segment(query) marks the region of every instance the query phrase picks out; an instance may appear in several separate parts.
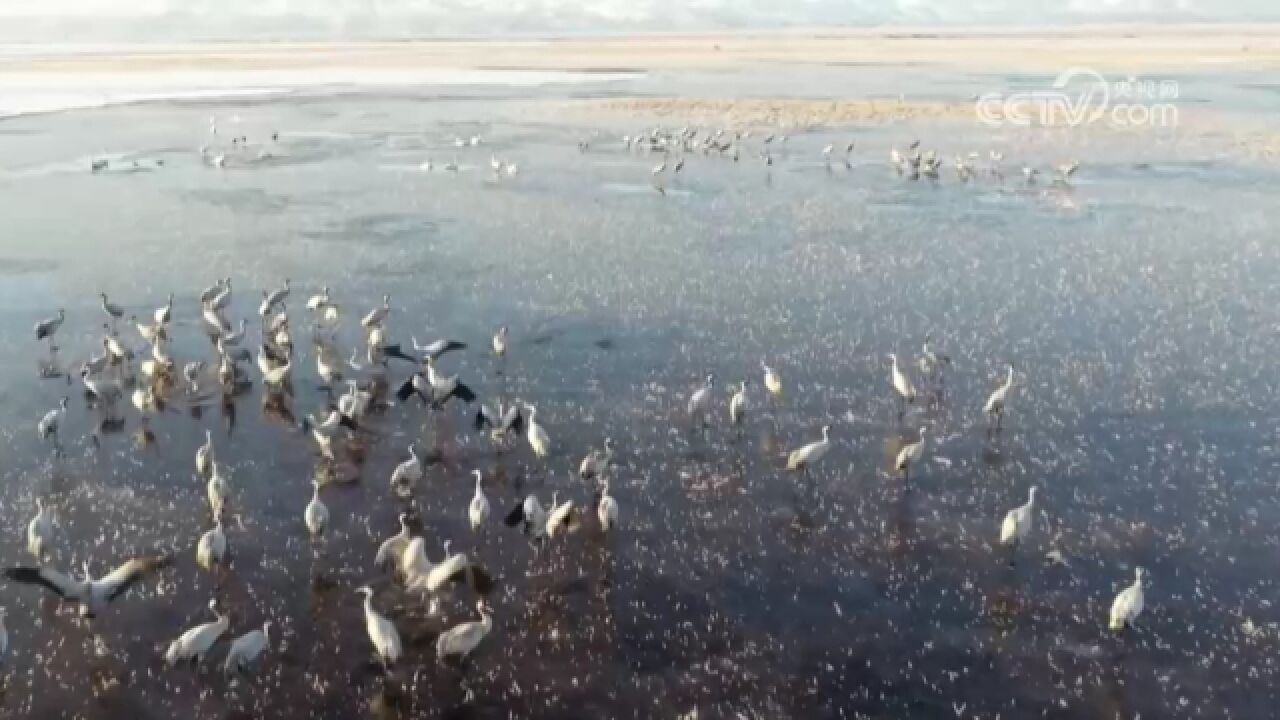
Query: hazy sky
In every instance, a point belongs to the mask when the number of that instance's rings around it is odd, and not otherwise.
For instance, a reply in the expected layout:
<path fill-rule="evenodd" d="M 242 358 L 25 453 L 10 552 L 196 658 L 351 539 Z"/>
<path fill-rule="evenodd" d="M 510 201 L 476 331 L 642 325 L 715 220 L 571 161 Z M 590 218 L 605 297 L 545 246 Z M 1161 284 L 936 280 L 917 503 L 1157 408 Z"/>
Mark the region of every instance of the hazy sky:
<path fill-rule="evenodd" d="M 1047 24 L 1117 20 L 1161 22 L 1203 20 L 1233 21 L 1280 20 L 1280 0 L 0 0 L 0 15 L 10 27 L 9 36 L 34 27 L 45 35 L 66 31 L 68 40 L 86 34 L 141 33 L 147 37 L 167 34 L 238 33 L 418 34 L 556 30 L 679 30 L 755 27 L 896 24 Z"/>

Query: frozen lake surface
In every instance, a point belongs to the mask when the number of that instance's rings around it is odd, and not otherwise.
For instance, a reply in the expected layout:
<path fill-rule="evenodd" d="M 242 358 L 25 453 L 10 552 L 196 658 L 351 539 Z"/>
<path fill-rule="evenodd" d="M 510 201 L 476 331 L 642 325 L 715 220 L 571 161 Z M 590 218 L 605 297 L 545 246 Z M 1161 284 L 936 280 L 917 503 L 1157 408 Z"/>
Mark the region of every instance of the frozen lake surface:
<path fill-rule="evenodd" d="M 0 592 L 10 639 L 2 702 L 5 716 L 39 718 L 509 718 L 852 718 L 1262 718 L 1277 704 L 1279 506 L 1275 492 L 1280 253 L 1277 168 L 1232 153 L 1224 130 L 1194 124 L 1179 134 L 984 129 L 971 123 L 914 123 L 794 132 L 762 161 L 760 132 L 743 141 L 740 161 L 693 152 L 660 195 L 650 174 L 660 157 L 624 149 L 621 136 L 685 122 L 587 110 L 561 102 L 627 94 L 830 94 L 833 80 L 890 93 L 877 68 L 817 68 L 772 75 L 643 77 L 565 88 L 470 86 L 174 101 L 0 120 L 0 458 L 0 565 L 26 564 L 25 530 L 40 497 L 57 517 L 52 566 L 103 573 L 126 555 L 172 550 L 175 562 L 87 624 L 38 588 L 6 582 Z M 123 400 L 124 427 L 90 441 L 102 411 L 88 407 L 80 382 L 38 377 L 47 352 L 30 327 L 65 306 L 56 364 L 73 370 L 102 345 L 100 291 L 144 318 L 174 292 L 173 355 L 215 363 L 196 296 L 219 276 L 234 279 L 228 319 L 249 318 L 246 347 L 258 343 L 260 294 L 289 277 L 296 358 L 292 397 L 269 403 L 250 362 L 251 389 L 229 398 L 175 389 L 141 447 L 139 413 Z M 343 356 L 363 340 L 357 318 L 391 295 L 390 340 L 456 338 L 471 346 L 439 360 L 482 398 L 533 402 L 555 448 L 538 460 L 523 441 L 504 451 L 470 427 L 474 407 L 389 406 L 364 423 L 359 453 L 328 468 L 294 419 L 323 409 L 304 299 L 327 284 L 345 316 L 337 337 Z M 462 591 L 436 616 L 372 564 L 403 510 L 435 558 L 445 540 L 481 561 L 497 579 L 493 629 L 463 671 L 436 663 L 434 637 L 475 614 Z M 611 483 L 622 525 L 606 538 L 593 518 L 540 554 L 498 520 L 472 534 L 466 512 L 477 467 L 498 517 L 530 491 L 590 506 L 593 488 L 573 476 L 581 457 L 611 436 L 617 447 Z M 211 597 L 231 612 L 230 638 L 274 620 L 274 638 L 254 677 L 223 678 L 224 638 L 202 669 L 165 668 L 164 648 L 186 628 L 208 620 Z M 191 459 L 209 429 L 232 486 L 229 567 L 213 574 L 196 567 L 194 545 L 211 521 Z M 927 337 L 951 359 L 942 393 L 922 396 L 899 421 L 886 353 L 896 352 L 917 379 L 919 348 Z M 405 660 L 388 679 L 374 665 L 356 587 L 366 583 L 405 641 Z M 916 139 L 948 158 L 941 181 L 908 181 L 890 170 L 887 153 Z M 1137 567 L 1147 569 L 1146 608 L 1135 631 L 1110 633 L 1106 613 Z M 1012 568 L 997 541 L 1003 516 L 1038 487 L 1035 527 Z M 387 480 L 411 441 L 430 451 L 426 476 L 409 501 L 391 494 Z M 1234 83 L 1218 98 L 1203 78 L 1187 87 L 1240 114 L 1276 106 L 1275 93 Z M 940 78 L 912 68 L 897 76 L 930 97 L 967 98 L 991 78 Z M 834 447 L 808 477 L 784 471 L 783 454 L 818 437 L 829 423 Z M 980 408 L 1012 362 L 1018 375 L 1002 433 L 990 433 Z M 312 477 L 324 477 L 332 531 L 313 544 L 302 521 Z M 711 429 L 693 430 L 684 405 L 708 372 L 717 378 Z M 33 432 L 38 418 L 69 395 L 60 459 Z M 749 377 L 753 404 L 741 435 L 726 422 L 731 386 Z M 906 484 L 891 467 L 898 449 L 928 430 L 925 457 Z M 783 375 L 785 396 L 771 402 L 760 385 L 762 358 Z M 949 158 L 979 151 L 980 178 L 959 183 Z M 849 165 L 823 163 L 822 147 L 857 140 Z M 510 356 L 495 360 L 489 338 L 498 326 L 511 326 Z M 1052 167 L 1071 158 L 1082 164 L 1070 187 L 1054 182 Z M 518 175 L 494 177 L 489 157 L 519 164 Z M 221 170 L 200 159 L 202 144 L 227 157 Z M 126 321 L 120 339 L 144 355 L 146 347 Z M 989 172 L 989 150 L 1004 152 L 1002 179 Z M 1040 182 L 1023 183 L 1021 166 L 1040 167 Z M 392 387 L 411 370 L 392 360 Z"/>

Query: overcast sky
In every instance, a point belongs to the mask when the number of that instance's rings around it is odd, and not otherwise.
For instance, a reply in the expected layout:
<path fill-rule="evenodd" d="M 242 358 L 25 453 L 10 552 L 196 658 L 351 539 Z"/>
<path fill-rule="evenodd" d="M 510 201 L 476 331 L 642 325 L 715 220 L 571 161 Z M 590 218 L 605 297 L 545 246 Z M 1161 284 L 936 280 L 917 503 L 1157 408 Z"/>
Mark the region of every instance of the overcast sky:
<path fill-rule="evenodd" d="M 499 32 L 669 30 L 795 26 L 833 26 L 893 24 L 1054 24 L 1124 20 L 1143 22 L 1280 20 L 1280 0 L 0 0 L 0 37 L 11 42 L 29 34 L 34 41 L 92 39 L 84 36 L 141 36 L 149 39 L 209 35 L 401 35 Z"/>

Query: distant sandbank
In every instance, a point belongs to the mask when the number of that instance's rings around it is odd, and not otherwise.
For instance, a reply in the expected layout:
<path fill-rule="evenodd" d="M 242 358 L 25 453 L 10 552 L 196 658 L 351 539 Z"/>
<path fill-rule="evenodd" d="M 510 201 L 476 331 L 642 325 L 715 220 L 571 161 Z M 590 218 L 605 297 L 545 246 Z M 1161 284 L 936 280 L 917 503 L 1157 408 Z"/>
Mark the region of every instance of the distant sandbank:
<path fill-rule="evenodd" d="M 1095 26 L 1060 29 L 963 29 L 945 30 L 897 29 L 729 34 L 649 35 L 539 39 L 441 40 L 370 43 L 242 43 L 183 45 L 126 45 L 72 49 L 27 47 L 21 52 L 0 52 L 0 72 L 108 72 L 157 70 L 286 69 L 332 66 L 379 68 L 398 67 L 518 68 L 587 71 L 640 71 L 657 69 L 738 67 L 751 63 L 930 65 L 1050 71 L 1077 65 L 1111 72 L 1196 71 L 1212 72 L 1230 68 L 1270 69 L 1280 67 L 1280 25 L 1253 25 L 1143 27 Z"/>

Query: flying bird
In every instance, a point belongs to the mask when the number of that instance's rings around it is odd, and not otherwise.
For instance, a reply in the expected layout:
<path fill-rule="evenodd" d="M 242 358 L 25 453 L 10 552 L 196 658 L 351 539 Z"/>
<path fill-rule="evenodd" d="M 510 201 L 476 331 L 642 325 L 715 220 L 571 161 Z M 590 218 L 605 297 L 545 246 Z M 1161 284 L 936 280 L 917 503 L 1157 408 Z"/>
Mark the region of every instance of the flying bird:
<path fill-rule="evenodd" d="M 96 580 L 91 577 L 87 560 L 83 565 L 83 575 L 81 580 L 73 579 L 70 575 L 48 567 L 13 566 L 5 569 L 5 576 L 15 582 L 42 586 L 66 602 L 79 604 L 82 617 L 92 618 L 112 602 L 126 594 L 128 590 L 141 580 L 167 565 L 172 557 L 165 555 L 133 558 L 123 563 L 111 572 Z"/>

